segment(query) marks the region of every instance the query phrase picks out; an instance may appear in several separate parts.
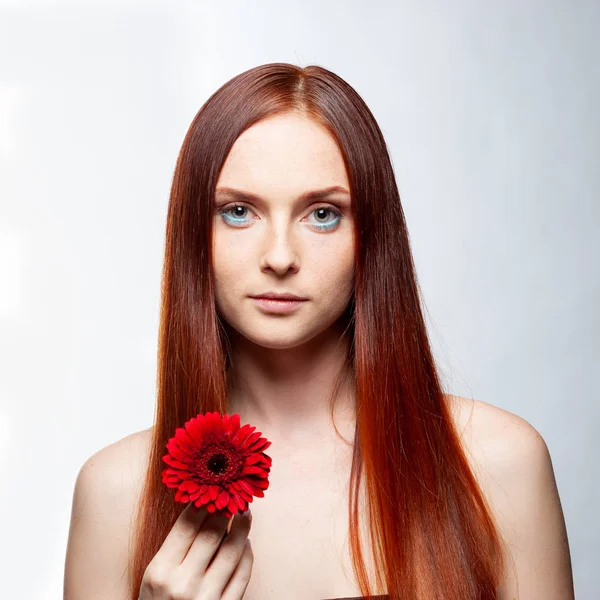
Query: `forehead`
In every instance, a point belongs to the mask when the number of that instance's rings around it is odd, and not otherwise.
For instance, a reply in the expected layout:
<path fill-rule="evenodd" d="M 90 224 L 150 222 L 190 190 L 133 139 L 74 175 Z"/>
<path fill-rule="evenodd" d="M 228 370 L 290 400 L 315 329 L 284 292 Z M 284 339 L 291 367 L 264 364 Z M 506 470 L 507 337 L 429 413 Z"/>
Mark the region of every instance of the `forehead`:
<path fill-rule="evenodd" d="M 349 183 L 341 152 L 334 138 L 323 126 L 308 118 L 296 113 L 287 113 L 265 119 L 254 125 L 242 133 L 234 144 L 224 164 L 217 183 L 218 186 L 240 187 L 266 195 L 282 193 L 298 195 L 308 189 L 314 189 L 337 185 L 349 189 Z"/>

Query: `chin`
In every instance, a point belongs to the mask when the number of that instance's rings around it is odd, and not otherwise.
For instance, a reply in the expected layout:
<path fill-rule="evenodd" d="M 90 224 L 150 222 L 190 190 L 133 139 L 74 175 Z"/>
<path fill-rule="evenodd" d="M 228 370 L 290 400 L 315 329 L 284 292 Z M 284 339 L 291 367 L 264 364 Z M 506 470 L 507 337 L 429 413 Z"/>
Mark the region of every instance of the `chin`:
<path fill-rule="evenodd" d="M 265 348 L 281 350 L 295 348 L 300 346 L 306 343 L 324 331 L 320 328 L 303 328 L 297 324 L 281 319 L 280 321 L 261 327 L 254 327 L 250 329 L 245 327 L 236 328 L 238 334 L 242 336 L 252 343 Z M 254 322 L 257 326 L 256 319 L 254 316 Z"/>
<path fill-rule="evenodd" d="M 299 335 L 278 333 L 271 336 L 267 335 L 264 332 L 256 335 L 246 335 L 248 340 L 257 345 L 265 348 L 282 350 L 294 348 L 298 347 L 309 341 L 315 335 Z"/>

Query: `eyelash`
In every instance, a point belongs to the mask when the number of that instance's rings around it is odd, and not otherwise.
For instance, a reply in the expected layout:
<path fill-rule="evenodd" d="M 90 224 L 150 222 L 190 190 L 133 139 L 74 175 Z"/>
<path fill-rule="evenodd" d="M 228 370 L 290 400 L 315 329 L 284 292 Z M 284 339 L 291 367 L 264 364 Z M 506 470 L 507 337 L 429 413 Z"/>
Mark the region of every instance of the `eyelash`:
<path fill-rule="evenodd" d="M 343 216 L 341 211 L 331 206 L 325 206 L 327 205 L 317 207 L 311 211 L 311 214 L 320 210 L 325 210 L 329 211 L 337 217 L 335 222 L 324 224 L 310 224 L 320 231 L 329 231 L 338 225 Z M 238 207 L 246 208 L 250 208 L 242 204 L 236 204 L 226 206 L 218 210 L 218 214 L 224 217 L 224 221 L 230 224 L 243 221 L 245 219 L 236 219 L 226 216 L 228 212 Z M 237 225 L 233 225 L 234 227 L 238 227 Z"/>

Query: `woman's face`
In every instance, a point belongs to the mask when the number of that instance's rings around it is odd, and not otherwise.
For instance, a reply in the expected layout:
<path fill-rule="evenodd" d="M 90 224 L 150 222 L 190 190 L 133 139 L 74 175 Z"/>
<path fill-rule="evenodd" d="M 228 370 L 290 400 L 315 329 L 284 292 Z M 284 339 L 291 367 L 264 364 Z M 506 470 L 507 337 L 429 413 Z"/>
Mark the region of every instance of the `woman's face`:
<path fill-rule="evenodd" d="M 344 312 L 352 293 L 354 282 L 354 230 L 348 179 L 342 157 L 334 139 L 322 126 L 296 113 L 288 113 L 263 120 L 242 133 L 231 149 L 217 182 L 214 209 L 213 261 L 217 309 L 224 320 L 248 340 L 265 347 L 281 349 L 298 346 L 329 328 Z M 270 292 L 289 293 L 308 299 L 290 313 L 271 313 L 262 308 L 252 296 Z M 302 196 L 307 192 L 324 190 L 334 187 L 340 188 L 320 198 Z M 243 199 L 232 194 L 232 190 L 253 194 Z"/>

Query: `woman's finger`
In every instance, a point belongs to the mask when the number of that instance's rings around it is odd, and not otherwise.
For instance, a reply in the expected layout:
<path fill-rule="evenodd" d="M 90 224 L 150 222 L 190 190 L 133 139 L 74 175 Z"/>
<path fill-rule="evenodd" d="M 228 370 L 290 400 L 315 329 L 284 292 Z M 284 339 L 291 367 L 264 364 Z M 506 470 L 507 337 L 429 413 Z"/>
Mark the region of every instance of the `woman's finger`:
<path fill-rule="evenodd" d="M 249 538 L 247 538 L 242 555 L 237 566 L 230 579 L 223 590 L 220 600 L 242 600 L 248 586 L 252 573 L 254 557 L 251 547 Z"/>
<path fill-rule="evenodd" d="M 191 502 L 181 513 L 170 530 L 156 556 L 156 562 L 171 566 L 179 566 L 183 561 L 194 541 L 200 529 L 205 522 L 209 515 L 208 511 L 203 507 L 198 508 Z"/>

